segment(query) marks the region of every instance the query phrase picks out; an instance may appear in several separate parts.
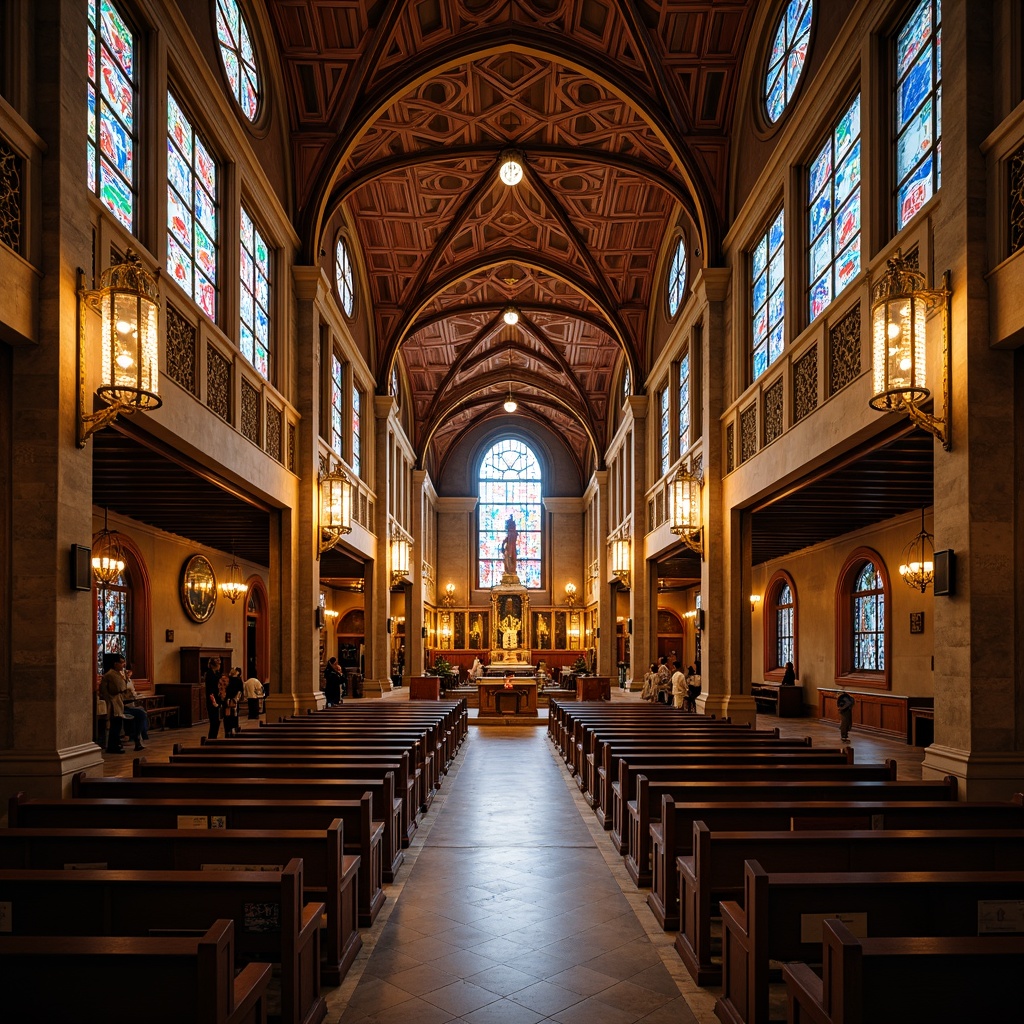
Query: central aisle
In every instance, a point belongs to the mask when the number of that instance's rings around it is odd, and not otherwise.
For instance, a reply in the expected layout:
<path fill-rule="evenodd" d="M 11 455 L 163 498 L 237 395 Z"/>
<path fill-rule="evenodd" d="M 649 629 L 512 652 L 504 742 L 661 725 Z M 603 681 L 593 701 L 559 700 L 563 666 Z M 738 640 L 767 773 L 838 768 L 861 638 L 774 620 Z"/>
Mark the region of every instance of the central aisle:
<path fill-rule="evenodd" d="M 458 1019 L 474 1024 L 533 1024 L 548 1019 L 564 1024 L 680 1024 L 713 1019 L 709 995 L 693 989 L 671 945 L 674 936 L 661 932 L 612 851 L 607 835 L 587 822 L 594 817 L 572 790 L 543 729 L 473 729 L 409 853 L 412 866 L 386 894 L 399 897 L 374 942 L 373 932 L 345 985 L 329 1000 L 331 1021 L 361 1024 L 441 1024 Z M 696 1017 L 680 995 L 680 987 L 695 994 Z"/>

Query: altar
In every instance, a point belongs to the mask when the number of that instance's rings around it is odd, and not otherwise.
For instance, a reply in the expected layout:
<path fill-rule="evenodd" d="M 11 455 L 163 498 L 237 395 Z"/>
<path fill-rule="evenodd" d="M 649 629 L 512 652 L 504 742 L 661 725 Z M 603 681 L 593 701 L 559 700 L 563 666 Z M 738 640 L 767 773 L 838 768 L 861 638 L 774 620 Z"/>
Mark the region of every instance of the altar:
<path fill-rule="evenodd" d="M 502 681 L 482 680 L 478 682 L 478 704 L 480 717 L 490 717 L 508 715 L 515 715 L 523 717 L 538 717 L 537 683 L 535 679 L 517 679 L 513 680 L 510 688 Z"/>

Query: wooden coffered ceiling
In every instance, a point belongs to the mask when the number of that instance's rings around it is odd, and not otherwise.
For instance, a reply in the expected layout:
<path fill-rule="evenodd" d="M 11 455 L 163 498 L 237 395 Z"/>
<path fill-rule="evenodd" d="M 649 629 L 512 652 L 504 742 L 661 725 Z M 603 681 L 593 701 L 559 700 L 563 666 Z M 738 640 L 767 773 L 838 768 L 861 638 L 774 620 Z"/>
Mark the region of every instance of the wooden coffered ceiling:
<path fill-rule="evenodd" d="M 310 260 L 322 244 L 325 227 L 340 209 L 352 228 L 373 314 L 378 391 L 384 393 L 396 358 L 411 390 L 415 440 L 422 462 L 437 472 L 464 430 L 502 412 L 510 378 L 521 416 L 539 421 L 563 440 L 583 475 L 600 465 L 606 440 L 610 386 L 624 360 L 638 389 L 649 367 L 649 311 L 663 272 L 665 243 L 680 217 L 689 218 L 692 246 L 716 254 L 724 216 L 726 169 L 739 70 L 755 2 L 744 0 L 269 0 L 288 93 L 298 220 Z M 522 151 L 526 172 L 520 185 L 509 189 L 497 180 L 498 154 L 509 145 Z M 506 328 L 499 314 L 510 301 L 523 313 L 519 326 Z"/>

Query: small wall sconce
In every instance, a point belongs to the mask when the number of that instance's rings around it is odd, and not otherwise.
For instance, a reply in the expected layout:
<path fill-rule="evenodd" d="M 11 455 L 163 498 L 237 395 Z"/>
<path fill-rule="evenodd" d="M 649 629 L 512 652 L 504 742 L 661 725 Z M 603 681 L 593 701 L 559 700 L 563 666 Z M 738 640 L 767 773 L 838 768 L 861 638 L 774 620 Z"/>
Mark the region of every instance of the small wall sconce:
<path fill-rule="evenodd" d="M 575 605 L 577 597 L 577 587 L 572 581 L 565 584 L 566 603 L 569 607 L 573 607 Z"/>
<path fill-rule="evenodd" d="M 679 537 L 687 548 L 699 554 L 703 560 L 702 493 L 702 476 L 694 470 L 692 465 L 687 469 L 680 468 L 670 483 L 671 513 L 670 531 Z"/>
<path fill-rule="evenodd" d="M 878 412 L 904 412 L 918 426 L 934 434 L 948 452 L 951 447 L 949 408 L 950 348 L 949 329 L 951 295 L 949 271 L 944 272 L 942 288 L 925 289 L 925 276 L 902 257 L 901 249 L 888 261 L 885 274 L 872 290 L 873 395 L 868 404 Z M 940 417 L 921 411 L 920 404 L 932 396 L 926 384 L 926 319 L 928 312 L 938 307 L 942 309 L 943 376 Z"/>
<path fill-rule="evenodd" d="M 761 596 L 758 594 L 751 594 L 749 598 L 752 610 L 755 610 L 761 602 Z"/>
<path fill-rule="evenodd" d="M 445 593 L 442 599 L 442 603 L 446 608 L 450 608 L 454 602 L 455 591 L 456 589 L 454 583 L 450 582 L 445 585 Z"/>
<path fill-rule="evenodd" d="M 390 548 L 391 554 L 391 569 L 390 574 L 392 587 L 396 586 L 408 576 L 410 565 L 410 544 L 406 537 L 396 531 L 393 535 Z"/>
<path fill-rule="evenodd" d="M 339 612 L 332 609 L 325 609 L 325 615 L 328 625 L 333 628 L 337 620 L 340 616 Z"/>
<path fill-rule="evenodd" d="M 611 546 L 612 564 L 612 573 L 627 590 L 630 584 L 630 541 L 627 536 L 613 541 Z"/>
<path fill-rule="evenodd" d="M 129 414 L 157 409 L 163 404 L 158 392 L 158 340 L 159 293 L 153 277 L 143 266 L 137 254 L 129 247 L 123 262 L 110 266 L 100 275 L 100 289 L 86 289 L 84 271 L 78 270 L 78 328 L 79 394 L 77 428 L 77 443 L 81 449 L 93 432 L 111 423 L 119 413 Z M 108 406 L 95 414 L 86 409 L 85 313 L 87 306 L 99 313 L 101 318 L 102 354 L 101 381 L 96 394 Z"/>
<path fill-rule="evenodd" d="M 319 496 L 318 509 L 319 523 L 317 560 L 320 554 L 335 547 L 344 535 L 350 533 L 352 528 L 352 484 L 348 476 L 340 467 L 318 476 L 318 488 Z"/>

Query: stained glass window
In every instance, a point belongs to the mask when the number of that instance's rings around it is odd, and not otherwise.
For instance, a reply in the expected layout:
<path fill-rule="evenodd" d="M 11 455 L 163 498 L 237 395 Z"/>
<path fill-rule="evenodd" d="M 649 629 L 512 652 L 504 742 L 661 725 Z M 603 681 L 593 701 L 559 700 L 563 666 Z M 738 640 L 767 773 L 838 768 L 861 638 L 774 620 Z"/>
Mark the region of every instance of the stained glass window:
<path fill-rule="evenodd" d="M 354 309 L 354 280 L 353 269 L 349 252 L 344 239 L 339 239 L 336 248 L 335 271 L 336 285 L 341 304 L 346 316 L 351 316 Z"/>
<path fill-rule="evenodd" d="M 621 403 L 624 404 L 631 394 L 631 375 L 629 366 L 627 365 L 624 371 L 622 380 Z"/>
<path fill-rule="evenodd" d="M 658 404 L 659 416 L 658 423 L 659 431 L 658 464 L 659 476 L 667 472 L 670 460 L 670 427 L 669 404 L 669 391 L 667 387 L 661 389 L 658 393 Z"/>
<path fill-rule="evenodd" d="M 129 232 L 134 231 L 136 133 L 136 100 L 138 93 L 138 71 L 134 49 L 134 34 L 116 6 L 108 0 L 88 0 L 88 137 L 87 144 L 88 162 L 87 177 L 89 188 Z"/>
<path fill-rule="evenodd" d="M 920 0 L 897 35 L 896 48 L 895 124 L 896 204 L 897 229 L 901 228 L 921 209 L 941 184 L 941 0 Z"/>
<path fill-rule="evenodd" d="M 690 377 L 689 354 L 685 353 L 681 358 L 678 370 L 678 417 L 679 451 L 680 455 L 684 454 L 690 446 Z"/>
<path fill-rule="evenodd" d="M 236 0 L 217 0 L 217 30 L 220 52 L 232 94 L 249 121 L 255 121 L 258 112 L 260 93 L 259 76 L 248 26 Z"/>
<path fill-rule="evenodd" d="M 483 457 L 478 480 L 478 539 L 479 545 L 478 568 L 478 584 L 482 589 L 500 585 L 504 571 L 502 544 L 506 539 L 508 518 L 512 518 L 516 526 L 517 573 L 522 584 L 531 589 L 539 589 L 541 585 L 541 562 L 542 482 L 540 465 L 533 451 L 521 441 L 508 437 L 495 443 Z"/>
<path fill-rule="evenodd" d="M 400 396 L 399 378 L 398 375 L 397 366 L 393 366 L 392 369 L 390 379 L 390 394 L 397 402 Z"/>
<path fill-rule="evenodd" d="M 853 590 L 853 645 L 852 668 L 856 671 L 885 671 L 885 600 L 883 579 L 873 563 L 867 561 L 857 575 Z"/>
<path fill-rule="evenodd" d="M 812 322 L 861 271 L 861 190 L 860 94 L 858 94 L 833 128 L 828 138 L 810 164 L 808 175 L 809 208 L 808 213 L 809 318 Z"/>
<path fill-rule="evenodd" d="M 687 275 L 687 257 L 685 240 L 680 238 L 677 243 L 671 264 L 668 282 L 668 310 L 670 316 L 675 316 L 681 306 L 686 287 Z"/>
<path fill-rule="evenodd" d="M 263 378 L 269 380 L 270 341 L 270 253 L 267 244 L 244 207 L 241 211 L 241 234 L 240 255 L 241 277 L 240 312 L 240 346 L 242 354 L 256 369 Z"/>
<path fill-rule="evenodd" d="M 803 70 L 807 54 L 813 13 L 813 0 L 790 0 L 780 18 L 769 57 L 764 88 L 764 97 L 768 118 L 773 123 L 777 122 L 792 99 Z"/>
<path fill-rule="evenodd" d="M 344 397 L 343 380 L 343 364 L 336 354 L 332 352 L 331 359 L 330 416 L 330 429 L 331 447 L 341 456 L 343 449 L 343 401 Z"/>
<path fill-rule="evenodd" d="M 218 255 L 217 166 L 210 152 L 172 94 L 168 91 L 168 151 L 167 160 L 168 188 L 168 243 L 167 266 L 172 277 L 211 319 L 216 319 L 216 300 Z"/>
<path fill-rule="evenodd" d="M 129 659 L 128 642 L 131 632 L 130 614 L 131 604 L 131 587 L 128 573 L 125 569 L 113 583 L 99 587 L 96 592 L 96 668 L 99 673 L 103 673 L 103 657 L 105 653 L 118 653 Z"/>
<path fill-rule="evenodd" d="M 794 661 L 794 604 L 793 593 L 788 583 L 783 583 L 778 592 L 775 606 L 776 628 L 776 650 L 775 654 L 776 662 L 774 667 L 783 668 L 787 662 Z"/>
<path fill-rule="evenodd" d="M 360 475 L 361 471 L 361 393 L 354 384 L 351 391 L 352 411 L 352 440 L 351 467 L 356 475 Z"/>
<path fill-rule="evenodd" d="M 785 292 L 784 285 L 784 211 L 780 210 L 777 216 L 754 248 L 751 259 L 752 357 L 751 381 L 756 380 L 782 353 L 784 345 Z"/>

